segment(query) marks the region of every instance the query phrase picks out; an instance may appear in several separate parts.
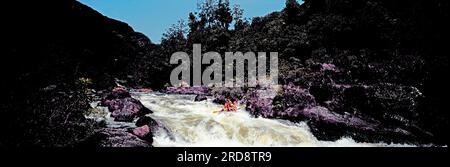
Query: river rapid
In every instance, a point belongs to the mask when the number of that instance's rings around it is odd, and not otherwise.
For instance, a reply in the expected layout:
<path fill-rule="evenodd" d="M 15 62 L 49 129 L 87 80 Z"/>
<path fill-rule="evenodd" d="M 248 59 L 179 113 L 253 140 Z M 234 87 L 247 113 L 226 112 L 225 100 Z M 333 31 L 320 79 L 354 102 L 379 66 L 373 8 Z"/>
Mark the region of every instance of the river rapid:
<path fill-rule="evenodd" d="M 199 102 L 194 102 L 195 95 L 180 95 L 157 93 L 134 93 L 133 97 L 139 100 L 148 108 L 154 112 L 150 116 L 164 125 L 168 130 L 159 130 L 154 133 L 154 140 L 153 145 L 156 147 L 228 147 L 232 146 L 241 147 L 285 147 L 283 146 L 293 147 L 382 147 L 386 146 L 393 147 L 397 146 L 402 147 L 409 145 L 404 145 L 380 143 L 360 143 L 356 142 L 350 138 L 345 138 L 335 141 L 320 141 L 316 139 L 304 122 L 298 123 L 294 123 L 284 120 L 270 119 L 258 117 L 258 118 L 253 117 L 245 110 L 245 106 L 240 106 L 238 112 L 228 113 L 224 113 L 218 112 L 222 106 L 214 103 L 210 100 Z"/>

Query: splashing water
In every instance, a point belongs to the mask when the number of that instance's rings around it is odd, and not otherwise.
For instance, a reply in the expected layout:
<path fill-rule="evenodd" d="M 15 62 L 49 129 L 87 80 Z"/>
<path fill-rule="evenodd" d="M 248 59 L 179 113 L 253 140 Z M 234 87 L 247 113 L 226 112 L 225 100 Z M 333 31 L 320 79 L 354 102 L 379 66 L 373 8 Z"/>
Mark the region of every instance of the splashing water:
<path fill-rule="evenodd" d="M 159 121 L 169 129 L 171 134 L 164 131 L 155 132 L 153 145 L 157 147 L 168 147 L 172 146 L 181 147 L 225 147 L 232 146 L 243 147 L 290 146 L 315 147 L 315 146 L 324 147 L 330 146 L 349 147 L 398 146 L 409 146 L 407 145 L 399 145 L 379 143 L 378 144 L 362 143 L 358 143 L 349 138 L 344 138 L 333 142 L 319 141 L 314 137 L 305 123 L 292 123 L 288 121 L 262 118 L 255 118 L 249 115 L 245 110 L 241 109 L 237 112 L 229 113 L 218 113 L 222 106 L 212 103 L 210 100 L 201 102 L 194 102 L 195 95 L 170 95 L 158 93 L 151 93 L 149 94 L 135 94 L 134 97 L 142 102 L 145 106 L 155 112 L 149 116 Z"/>

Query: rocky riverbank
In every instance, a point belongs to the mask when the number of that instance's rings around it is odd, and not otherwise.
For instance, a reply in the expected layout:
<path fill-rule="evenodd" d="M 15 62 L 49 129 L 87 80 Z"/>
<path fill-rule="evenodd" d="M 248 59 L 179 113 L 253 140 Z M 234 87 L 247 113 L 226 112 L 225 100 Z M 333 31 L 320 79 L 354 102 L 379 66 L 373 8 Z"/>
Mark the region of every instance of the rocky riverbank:
<path fill-rule="evenodd" d="M 294 122 L 306 121 L 308 125 L 313 133 L 319 140 L 334 141 L 346 137 L 352 138 L 359 142 L 366 142 L 375 143 L 379 142 L 390 143 L 412 144 L 417 145 L 433 143 L 433 134 L 422 129 L 415 123 L 416 106 L 421 96 L 420 91 L 416 88 L 390 84 L 360 85 L 351 85 L 327 84 L 304 87 L 291 83 L 286 85 L 280 85 L 267 87 L 249 88 L 205 88 L 199 87 L 185 88 L 168 88 L 167 93 L 180 94 L 196 94 L 195 102 L 202 98 L 206 98 L 205 94 L 212 95 L 213 102 L 221 104 L 227 99 L 237 100 L 246 105 L 246 109 L 254 116 L 261 116 L 265 118 L 285 119 Z M 200 94 L 198 90 L 211 90 L 207 92 L 203 91 Z M 319 70 L 318 73 L 326 73 L 324 70 Z M 317 74 L 317 77 L 324 77 Z"/>
<path fill-rule="evenodd" d="M 160 129 L 167 130 L 163 125 L 146 115 L 153 112 L 147 108 L 139 101 L 132 97 L 131 93 L 125 87 L 117 87 L 112 90 L 102 94 L 100 100 L 92 105 L 93 109 L 92 112 L 87 115 L 87 118 L 94 120 L 100 125 L 95 131 L 88 141 L 89 144 L 99 147 L 152 147 L 153 138 L 153 134 Z"/>

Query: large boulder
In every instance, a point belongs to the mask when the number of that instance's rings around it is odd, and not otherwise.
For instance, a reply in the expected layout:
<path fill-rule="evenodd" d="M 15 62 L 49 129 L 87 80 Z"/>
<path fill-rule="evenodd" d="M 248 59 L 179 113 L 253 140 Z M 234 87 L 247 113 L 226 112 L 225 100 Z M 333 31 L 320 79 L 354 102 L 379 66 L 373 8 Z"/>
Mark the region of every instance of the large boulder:
<path fill-rule="evenodd" d="M 138 100 L 134 99 L 126 88 L 121 86 L 117 86 L 110 92 L 106 93 L 100 102 L 100 106 L 108 107 L 108 110 L 112 113 L 110 117 L 113 117 L 115 121 L 128 122 L 132 122 L 136 118 L 153 112 L 148 109 Z"/>
<path fill-rule="evenodd" d="M 152 134 L 160 131 L 165 133 L 168 137 L 173 139 L 174 138 L 172 135 L 171 131 L 160 122 L 155 120 L 152 118 L 148 116 L 142 116 L 137 120 L 135 125 L 139 128 L 134 129 L 136 130 L 136 133 L 143 134 L 142 132 L 146 132 L 147 128 L 146 130 L 147 126 L 149 128 L 149 132 L 144 134 L 147 134 L 145 135 L 138 135 L 143 139 L 149 141 L 149 136 L 145 136 L 147 135 L 151 135 Z"/>
<path fill-rule="evenodd" d="M 148 141 L 143 140 L 124 129 L 105 128 L 97 131 L 95 135 L 91 138 L 92 142 L 96 144 L 96 146 L 103 147 L 151 147 L 151 143 L 147 142 Z"/>
<path fill-rule="evenodd" d="M 254 115 L 261 115 L 265 117 L 272 118 L 283 118 L 291 120 L 297 119 L 298 115 L 292 112 L 287 112 L 289 111 L 285 109 L 292 108 L 303 109 L 315 106 L 316 104 L 314 97 L 310 94 L 308 90 L 298 86 L 290 85 L 283 85 L 282 90 L 278 90 L 268 87 L 269 88 L 258 89 L 251 92 L 249 94 L 247 97 L 247 109 Z"/>
<path fill-rule="evenodd" d="M 338 85 L 336 84 L 314 88 L 313 95 L 321 99 L 321 105 L 334 112 L 343 114 L 347 113 L 365 115 L 381 121 L 385 124 L 389 125 L 404 126 L 415 122 L 418 116 L 417 105 L 422 96 L 421 92 L 416 88 L 412 86 L 404 86 L 385 83 L 386 84 L 364 85 Z"/>
<path fill-rule="evenodd" d="M 140 117 L 136 122 L 135 124 L 138 128 L 139 127 L 147 125 L 151 127 L 157 126 L 161 126 L 160 125 L 157 121 L 152 118 L 148 116 L 142 116 L 144 117 Z"/>
<path fill-rule="evenodd" d="M 337 140 L 343 137 L 351 137 L 357 141 L 366 142 L 380 142 L 380 141 L 388 143 L 394 142 L 395 143 L 399 142 L 404 143 L 418 144 L 418 136 L 407 129 L 400 127 L 393 127 L 384 125 L 381 121 L 368 117 L 360 116 L 352 114 L 340 114 L 332 112 L 325 108 L 319 106 L 316 107 L 300 110 L 289 108 L 290 112 L 294 112 L 302 118 L 308 120 L 308 124 L 313 134 L 320 140 Z"/>
<path fill-rule="evenodd" d="M 122 99 L 131 97 L 131 95 L 125 88 L 121 87 L 117 87 L 112 90 L 112 91 L 107 93 L 104 95 L 103 96 L 101 100 L 100 105 L 105 106 L 109 106 L 112 101 L 118 99 Z"/>
<path fill-rule="evenodd" d="M 153 142 L 153 137 L 151 129 L 148 125 L 143 125 L 145 126 L 138 127 L 132 130 L 132 133 L 141 139 L 142 139 L 151 143 Z"/>
<path fill-rule="evenodd" d="M 112 100 L 109 106 L 108 107 L 110 111 L 111 113 L 112 111 L 111 117 L 114 117 L 114 120 L 117 121 L 127 122 L 131 122 L 136 118 L 153 112 L 147 108 L 139 101 L 135 99 L 131 98 L 123 98 L 125 99 L 120 99 Z"/>

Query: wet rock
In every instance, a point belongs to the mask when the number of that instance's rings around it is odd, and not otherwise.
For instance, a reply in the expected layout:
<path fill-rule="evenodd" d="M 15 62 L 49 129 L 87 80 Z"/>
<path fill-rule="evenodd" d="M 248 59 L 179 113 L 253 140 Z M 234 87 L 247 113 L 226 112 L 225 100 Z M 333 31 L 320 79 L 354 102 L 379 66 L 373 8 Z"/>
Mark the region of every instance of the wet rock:
<path fill-rule="evenodd" d="M 144 117 L 141 117 L 137 120 L 135 125 L 138 127 L 144 126 L 147 125 L 151 127 L 156 127 L 161 126 L 157 121 L 152 118 L 147 116 L 142 116 Z"/>
<path fill-rule="evenodd" d="M 353 115 L 343 115 L 332 112 L 327 109 L 323 107 L 318 106 L 316 107 L 309 108 L 303 109 L 294 108 L 290 108 L 285 112 L 291 113 L 292 116 L 295 116 L 302 117 L 315 122 L 319 122 L 328 124 L 332 124 L 346 126 L 352 128 L 370 131 L 374 131 L 377 129 L 378 123 L 373 123 L 362 119 Z"/>
<path fill-rule="evenodd" d="M 152 111 L 148 109 L 139 101 L 135 99 L 131 98 L 123 98 L 125 99 L 120 99 L 112 100 L 109 106 L 108 107 L 110 112 L 112 112 L 111 117 L 114 117 L 114 120 L 117 121 L 127 122 L 131 122 L 136 118 L 147 114 L 152 113 Z"/>
<path fill-rule="evenodd" d="M 196 102 L 203 101 L 207 100 L 207 97 L 204 95 L 196 95 L 195 99 L 193 100 Z"/>
<path fill-rule="evenodd" d="M 132 130 L 132 133 L 141 139 L 142 139 L 150 143 L 154 142 L 153 141 L 153 137 L 151 129 L 148 125 L 143 125 L 145 126 L 138 127 Z"/>
<path fill-rule="evenodd" d="M 352 137 L 354 140 L 362 142 L 380 142 L 380 141 L 388 143 L 395 142 L 407 143 L 410 141 L 416 141 L 417 137 L 406 129 L 399 127 L 392 127 L 383 125 L 381 122 L 368 117 L 364 117 L 351 114 L 340 114 L 330 111 L 323 107 L 318 106 L 311 108 L 303 109 L 289 108 L 286 112 L 290 113 L 291 116 L 297 116 L 297 117 L 307 121 L 312 133 L 320 140 L 325 140 L 330 141 L 337 140 L 343 137 Z"/>
<path fill-rule="evenodd" d="M 170 130 L 160 122 L 159 122 L 148 116 L 141 116 L 136 122 L 136 126 L 139 127 L 147 126 L 149 127 L 151 132 L 154 133 L 160 132 L 164 132 L 169 138 L 174 139 L 174 138 Z"/>
<path fill-rule="evenodd" d="M 124 129 L 105 128 L 97 131 L 97 133 L 92 138 L 93 142 L 91 143 L 95 143 L 100 147 L 151 147 L 151 143 L 147 142 L 128 132 Z"/>

